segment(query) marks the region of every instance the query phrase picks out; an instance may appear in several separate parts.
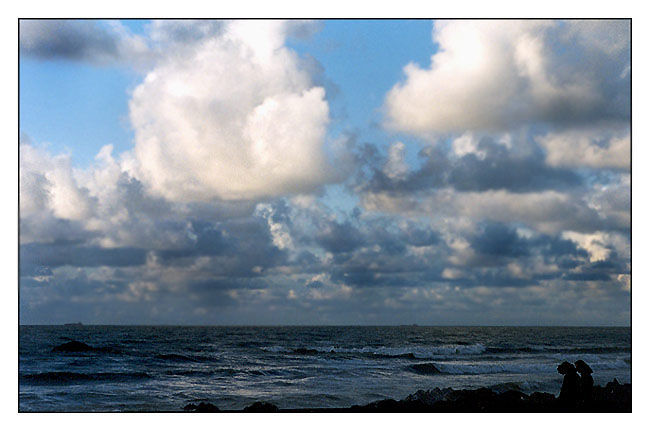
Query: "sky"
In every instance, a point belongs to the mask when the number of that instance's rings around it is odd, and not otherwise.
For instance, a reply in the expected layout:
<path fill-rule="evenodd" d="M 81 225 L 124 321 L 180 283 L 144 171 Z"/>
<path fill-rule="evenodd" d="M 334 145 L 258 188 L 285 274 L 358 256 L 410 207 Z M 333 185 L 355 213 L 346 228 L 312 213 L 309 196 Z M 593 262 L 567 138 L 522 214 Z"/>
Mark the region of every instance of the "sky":
<path fill-rule="evenodd" d="M 20 213 L 19 318 L 21 324 L 55 324 L 80 321 L 89 324 L 281 325 L 286 324 L 396 325 L 630 325 L 631 252 L 630 101 L 630 21 L 353 20 L 299 21 L 20 21 Z"/>

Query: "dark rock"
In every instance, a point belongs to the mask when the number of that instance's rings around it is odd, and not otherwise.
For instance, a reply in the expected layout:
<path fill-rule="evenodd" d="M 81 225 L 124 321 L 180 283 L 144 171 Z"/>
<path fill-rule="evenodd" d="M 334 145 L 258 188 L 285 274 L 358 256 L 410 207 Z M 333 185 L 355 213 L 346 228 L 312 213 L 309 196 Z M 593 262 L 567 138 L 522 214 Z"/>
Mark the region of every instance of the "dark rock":
<path fill-rule="evenodd" d="M 271 403 L 258 401 L 251 405 L 243 409 L 244 412 L 255 413 L 272 413 L 280 411 L 277 406 Z"/>
<path fill-rule="evenodd" d="M 492 408 L 495 402 L 496 393 L 487 388 L 480 388 L 475 390 L 460 390 L 454 391 L 448 395 L 447 400 L 441 402 L 436 405 L 441 411 L 450 412 L 468 412 L 472 411 L 477 412 L 496 411 Z"/>
<path fill-rule="evenodd" d="M 417 391 L 417 392 L 406 397 L 403 401 L 410 403 L 419 403 L 426 406 L 431 406 L 437 402 L 445 400 L 449 394 L 454 391 L 450 388 L 443 389 L 436 388 L 427 391 L 421 390 Z"/>
<path fill-rule="evenodd" d="M 186 405 L 183 410 L 188 412 L 207 413 L 219 412 L 220 410 L 218 407 L 210 403 L 201 402 L 197 405 L 191 403 Z"/>
<path fill-rule="evenodd" d="M 488 388 L 499 394 L 511 390 L 521 390 L 520 386 L 516 383 L 512 382 L 507 382 L 503 383 L 492 385 Z"/>
<path fill-rule="evenodd" d="M 540 392 L 535 392 L 529 396 L 529 400 L 531 404 L 540 406 L 545 405 L 550 405 L 556 402 L 556 397 L 552 394 Z"/>
<path fill-rule="evenodd" d="M 382 400 L 376 401 L 363 406 L 357 406 L 359 405 L 352 406 L 351 410 L 358 412 L 398 412 L 403 411 L 403 409 L 400 403 L 402 403 L 392 399 L 386 399 Z"/>
<path fill-rule="evenodd" d="M 631 412 L 632 392 L 631 384 L 620 384 L 616 378 L 613 381 L 606 384 L 605 388 L 601 388 L 600 386 L 596 386 L 593 388 L 592 399 L 593 406 L 597 411 L 614 412 L 622 411 L 627 412 Z"/>
<path fill-rule="evenodd" d="M 88 352 L 98 350 L 84 343 L 72 340 L 72 341 L 68 342 L 55 347 L 51 350 L 54 352 Z"/>
<path fill-rule="evenodd" d="M 529 396 L 517 390 L 510 390 L 496 395 L 495 404 L 492 411 L 509 412 L 523 412 L 528 410 L 529 400 Z"/>

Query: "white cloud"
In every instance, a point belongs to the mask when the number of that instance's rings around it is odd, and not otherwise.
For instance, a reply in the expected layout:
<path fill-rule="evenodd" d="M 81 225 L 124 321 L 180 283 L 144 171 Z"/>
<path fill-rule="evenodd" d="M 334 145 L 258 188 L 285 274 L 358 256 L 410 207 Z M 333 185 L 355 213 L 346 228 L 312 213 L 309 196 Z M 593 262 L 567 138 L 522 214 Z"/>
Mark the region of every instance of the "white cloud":
<path fill-rule="evenodd" d="M 435 21 L 433 39 L 440 49 L 431 57 L 431 67 L 424 69 L 412 63 L 404 67 L 405 81 L 396 85 L 387 95 L 385 103 L 388 128 L 419 134 L 461 132 L 468 130 L 500 130 L 532 122 L 572 123 L 624 117 L 629 115 L 628 79 L 620 76 L 629 63 L 629 24 L 625 21 L 604 21 L 593 24 L 580 22 L 530 21 L 457 20 L 453 21 Z"/>
<path fill-rule="evenodd" d="M 451 146 L 452 151 L 455 156 L 461 157 L 468 154 L 476 154 L 478 158 L 483 159 L 486 157 L 486 152 L 478 149 L 479 139 L 473 134 L 468 132 L 453 140 Z"/>
<path fill-rule="evenodd" d="M 276 211 L 270 204 L 258 204 L 255 211 L 258 215 L 266 219 L 269 227 L 269 231 L 271 235 L 273 244 L 280 249 L 286 249 L 293 250 L 294 248 L 293 242 L 290 231 L 284 223 L 272 220 Z"/>
<path fill-rule="evenodd" d="M 74 239 L 93 237 L 95 242 L 104 247 L 133 246 L 147 246 L 169 247 L 183 243 L 186 239 L 184 227 L 185 210 L 180 206 L 174 206 L 143 193 L 140 184 L 125 172 L 121 163 L 113 158 L 111 145 L 104 146 L 96 157 L 96 162 L 85 170 L 72 168 L 69 154 L 51 156 L 46 150 L 24 143 L 20 147 L 20 198 L 21 242 L 50 241 L 61 238 Z M 158 223 L 167 227 L 161 230 Z"/>
<path fill-rule="evenodd" d="M 28 144 L 20 144 L 20 210 L 23 217 L 49 210 L 57 217 L 70 220 L 83 220 L 91 214 L 92 203 L 89 199 L 88 190 L 78 185 L 74 177 L 70 162 L 70 156 L 64 154 L 53 157 L 47 153 L 37 149 Z"/>
<path fill-rule="evenodd" d="M 391 179 L 405 179 L 409 171 L 409 167 L 405 160 L 405 145 L 401 142 L 397 142 L 392 144 L 389 148 L 387 161 L 383 169 L 384 173 Z"/>
<path fill-rule="evenodd" d="M 329 162 L 324 148 L 329 109 L 323 88 L 313 86 L 309 74 L 302 68 L 299 57 L 283 44 L 293 24 L 279 21 L 236 21 L 225 23 L 222 31 L 200 40 L 182 53 L 176 52 L 161 62 L 134 91 L 130 106 L 130 116 L 135 132 L 136 145 L 134 150 L 137 176 L 156 194 L 172 201 L 207 201 L 215 198 L 237 200 L 313 191 L 334 178 L 334 171 Z"/>
<path fill-rule="evenodd" d="M 550 133 L 536 139 L 546 150 L 546 162 L 553 166 L 604 168 L 630 169 L 630 137 L 629 133 L 615 135 L 608 138 L 602 136 L 612 135 L 594 131 L 564 131 L 566 132 Z"/>
<path fill-rule="evenodd" d="M 606 247 L 610 242 L 610 235 L 604 232 L 597 232 L 589 234 L 568 231 L 562 233 L 562 237 L 570 240 L 574 242 L 589 253 L 590 258 L 590 262 L 601 261 L 607 259 L 610 254 L 610 250 Z"/>

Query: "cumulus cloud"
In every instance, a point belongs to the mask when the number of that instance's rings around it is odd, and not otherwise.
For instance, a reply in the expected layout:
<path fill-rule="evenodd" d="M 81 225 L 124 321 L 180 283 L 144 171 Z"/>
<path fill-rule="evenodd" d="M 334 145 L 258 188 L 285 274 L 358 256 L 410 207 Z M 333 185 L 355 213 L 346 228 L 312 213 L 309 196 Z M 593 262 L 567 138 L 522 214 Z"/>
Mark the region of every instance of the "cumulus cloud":
<path fill-rule="evenodd" d="M 52 157 L 47 153 L 36 149 L 27 143 L 23 143 L 20 147 L 20 206 L 21 214 L 25 216 L 36 214 L 41 214 L 49 209 L 57 218 L 72 220 L 82 220 L 90 215 L 92 203 L 87 189 L 77 184 L 71 166 L 70 156 L 63 154 Z"/>
<path fill-rule="evenodd" d="M 531 123 L 578 124 L 602 120 L 621 120 L 629 115 L 629 74 L 624 73 L 630 62 L 630 39 L 629 22 L 624 20 L 588 22 L 459 20 L 434 22 L 433 39 L 439 50 L 432 56 L 429 68 L 424 68 L 412 63 L 404 67 L 405 80 L 392 88 L 385 100 L 388 128 L 418 134 L 461 132 L 469 130 L 501 130 Z"/>
<path fill-rule="evenodd" d="M 203 39 L 182 55 L 167 58 L 148 74 L 143 83 L 135 89 L 130 105 L 130 117 L 135 131 L 137 168 L 138 175 L 153 193 L 173 201 L 203 201 L 216 198 L 236 200 L 314 191 L 323 184 L 334 179 L 334 173 L 324 149 L 329 112 L 324 89 L 313 85 L 298 56 L 283 44 L 292 24 L 278 21 L 226 22 L 223 31 L 212 37 Z"/>

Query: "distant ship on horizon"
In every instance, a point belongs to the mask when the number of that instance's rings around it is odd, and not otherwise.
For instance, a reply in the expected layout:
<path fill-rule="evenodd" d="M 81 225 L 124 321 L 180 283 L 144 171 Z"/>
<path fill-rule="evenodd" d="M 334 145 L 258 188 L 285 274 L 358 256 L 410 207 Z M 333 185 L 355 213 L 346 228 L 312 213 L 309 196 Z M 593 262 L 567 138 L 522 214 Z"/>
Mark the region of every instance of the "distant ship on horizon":
<path fill-rule="evenodd" d="M 75 323 L 66 323 L 62 326 L 74 327 L 78 327 L 83 326 L 82 322 L 77 322 Z"/>

